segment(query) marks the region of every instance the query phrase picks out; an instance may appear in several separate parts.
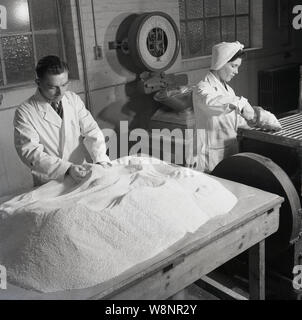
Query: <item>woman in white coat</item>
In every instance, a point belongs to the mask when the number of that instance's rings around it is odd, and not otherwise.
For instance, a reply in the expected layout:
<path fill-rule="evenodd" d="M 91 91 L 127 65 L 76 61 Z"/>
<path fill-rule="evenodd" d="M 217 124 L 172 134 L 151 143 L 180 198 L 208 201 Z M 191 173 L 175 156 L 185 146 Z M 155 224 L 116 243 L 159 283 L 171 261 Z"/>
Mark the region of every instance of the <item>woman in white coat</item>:
<path fill-rule="evenodd" d="M 204 80 L 200 81 L 193 91 L 193 105 L 196 119 L 197 137 L 197 158 L 195 158 L 197 169 L 206 172 L 211 172 L 219 162 L 225 158 L 238 152 L 237 139 L 236 141 L 237 130 L 239 126 L 247 126 L 247 123 L 252 126 L 256 120 L 256 115 L 253 108 L 245 98 L 237 96 L 231 87 L 227 84 L 237 73 L 242 61 L 243 49 L 243 45 L 238 42 L 229 43 L 223 42 L 214 46 L 212 50 L 212 59 L 210 71 L 206 76 Z"/>
<path fill-rule="evenodd" d="M 81 181 L 89 171 L 87 166 L 82 166 L 86 161 L 100 164 L 105 167 L 110 165 L 110 160 L 106 154 L 106 144 L 102 132 L 78 95 L 67 90 L 68 82 L 68 65 L 55 56 L 46 56 L 39 61 L 36 68 L 38 89 L 34 95 L 18 107 L 15 113 L 14 124 L 14 130 L 15 148 L 20 158 L 31 170 L 35 186 L 43 184 L 51 180 L 63 180 L 67 173 L 76 181 Z"/>

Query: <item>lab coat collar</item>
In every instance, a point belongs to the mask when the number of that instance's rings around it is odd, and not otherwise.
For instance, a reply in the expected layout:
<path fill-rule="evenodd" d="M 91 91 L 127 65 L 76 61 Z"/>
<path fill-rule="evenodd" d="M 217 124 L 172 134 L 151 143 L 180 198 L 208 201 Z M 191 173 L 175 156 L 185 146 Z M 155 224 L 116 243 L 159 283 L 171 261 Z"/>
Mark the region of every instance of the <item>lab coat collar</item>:
<path fill-rule="evenodd" d="M 215 75 L 210 71 L 207 75 L 207 81 L 219 92 L 221 92 L 227 95 L 232 95 L 233 93 L 233 91 L 231 87 L 226 83 L 225 82 L 225 86 L 223 85 L 219 79 L 217 79 Z"/>
<path fill-rule="evenodd" d="M 58 127 L 61 128 L 62 124 L 62 120 L 55 110 L 51 107 L 50 103 L 51 102 L 46 100 L 40 92 L 38 88 L 35 93 L 34 97 L 37 103 L 38 110 L 42 113 L 45 120 Z M 64 96 L 62 99 L 62 105 L 64 109 Z"/>

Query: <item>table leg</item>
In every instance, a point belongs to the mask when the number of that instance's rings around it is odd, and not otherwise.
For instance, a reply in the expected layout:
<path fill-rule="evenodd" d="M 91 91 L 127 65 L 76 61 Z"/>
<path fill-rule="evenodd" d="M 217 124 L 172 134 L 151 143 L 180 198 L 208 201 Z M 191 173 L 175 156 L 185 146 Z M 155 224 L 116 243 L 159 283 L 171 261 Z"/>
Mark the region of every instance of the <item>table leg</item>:
<path fill-rule="evenodd" d="M 265 240 L 261 241 L 249 249 L 249 284 L 250 300 L 265 300 Z"/>

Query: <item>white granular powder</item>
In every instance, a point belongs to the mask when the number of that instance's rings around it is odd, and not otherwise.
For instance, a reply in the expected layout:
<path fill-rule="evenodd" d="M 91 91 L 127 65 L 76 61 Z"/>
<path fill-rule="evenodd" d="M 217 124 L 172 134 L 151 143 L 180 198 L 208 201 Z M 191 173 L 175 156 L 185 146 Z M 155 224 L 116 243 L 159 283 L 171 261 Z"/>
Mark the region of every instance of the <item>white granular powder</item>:
<path fill-rule="evenodd" d="M 49 292 L 90 287 L 115 277 L 124 271 L 154 256 L 185 236 L 186 232 L 193 232 L 212 217 L 227 213 L 235 204 L 237 199 L 217 181 L 207 175 L 187 169 L 170 166 L 163 162 L 152 164 L 148 163 L 147 158 L 129 158 L 126 165 L 124 161 L 116 161 L 112 168 L 105 169 L 100 166 L 92 166 L 92 173 L 85 181 L 78 185 L 67 179 L 64 183 L 51 182 L 26 194 L 16 197 L 0 206 L 0 264 L 6 266 L 10 283 L 24 288 L 44 292 Z"/>

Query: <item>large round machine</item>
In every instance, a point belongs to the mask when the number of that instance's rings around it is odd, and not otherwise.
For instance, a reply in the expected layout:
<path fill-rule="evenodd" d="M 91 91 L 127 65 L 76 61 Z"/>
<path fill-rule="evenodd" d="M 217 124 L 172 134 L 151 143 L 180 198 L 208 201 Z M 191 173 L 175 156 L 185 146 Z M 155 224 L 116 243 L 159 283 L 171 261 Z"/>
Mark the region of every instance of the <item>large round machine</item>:
<path fill-rule="evenodd" d="M 138 106 L 139 112 L 143 109 L 142 103 L 149 107 L 151 103 L 153 109 L 148 120 L 147 128 L 150 132 L 154 129 L 167 129 L 172 130 L 179 127 L 181 130 L 192 129 L 195 127 L 195 119 L 193 111 L 192 98 L 192 88 L 187 86 L 188 80 L 187 74 L 179 74 L 167 73 L 167 71 L 173 67 L 179 57 L 180 47 L 180 37 L 178 28 L 172 17 L 165 13 L 156 11 L 138 14 L 133 14 L 124 19 L 117 32 L 115 41 L 109 43 L 109 49 L 115 49 L 120 64 L 130 71 L 137 74 L 134 84 L 134 90 L 136 97 L 140 95 L 140 105 Z M 182 141 L 175 141 L 171 149 L 176 150 L 183 149 L 192 142 L 187 137 Z M 161 144 L 162 135 L 152 134 L 153 139 L 157 139 Z M 176 152 L 172 152 L 168 157 L 175 157 Z M 163 155 L 163 160 L 165 160 L 162 150 L 155 150 Z"/>
<path fill-rule="evenodd" d="M 187 84 L 188 79 L 186 74 L 180 74 L 176 75 L 171 73 L 167 74 L 166 71 L 174 65 L 179 55 L 180 49 L 180 37 L 178 28 L 173 19 L 166 13 L 156 11 L 132 15 L 126 18 L 119 28 L 115 41 L 109 43 L 109 48 L 117 50 L 117 55 L 121 64 L 126 68 L 137 74 L 138 81 L 137 86 L 138 90 L 148 95 L 149 94 L 155 93 L 155 100 L 167 107 L 172 111 L 181 112 L 188 108 L 192 107 L 188 92 L 181 92 L 178 88 Z"/>

